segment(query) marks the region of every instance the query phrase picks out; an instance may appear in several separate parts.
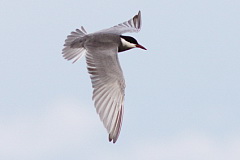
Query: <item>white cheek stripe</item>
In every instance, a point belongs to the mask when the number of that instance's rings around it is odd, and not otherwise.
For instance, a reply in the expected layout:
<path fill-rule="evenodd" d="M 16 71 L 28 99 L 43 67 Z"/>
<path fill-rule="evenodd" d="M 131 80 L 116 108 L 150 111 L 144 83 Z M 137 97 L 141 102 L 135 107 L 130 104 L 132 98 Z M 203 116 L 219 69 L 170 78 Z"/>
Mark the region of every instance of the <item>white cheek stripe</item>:
<path fill-rule="evenodd" d="M 136 44 L 131 43 L 122 38 L 121 39 L 122 44 L 124 47 L 131 48 L 135 48 L 136 46 Z"/>

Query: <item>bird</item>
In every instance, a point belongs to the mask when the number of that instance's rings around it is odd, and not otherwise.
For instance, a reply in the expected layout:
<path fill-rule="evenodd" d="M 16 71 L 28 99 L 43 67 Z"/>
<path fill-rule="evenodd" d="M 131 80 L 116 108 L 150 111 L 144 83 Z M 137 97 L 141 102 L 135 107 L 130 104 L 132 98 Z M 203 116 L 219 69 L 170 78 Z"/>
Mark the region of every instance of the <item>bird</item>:
<path fill-rule="evenodd" d="M 125 87 L 125 82 L 122 70 L 119 61 L 118 57 L 118 53 L 134 48 L 139 48 L 144 50 L 148 50 L 138 43 L 136 39 L 130 36 L 123 35 L 124 33 L 131 32 L 139 32 L 141 28 L 142 23 L 141 16 L 141 10 L 134 17 L 129 20 L 114 26 L 110 28 L 101 30 L 93 33 L 88 34 L 83 26 L 77 29 L 67 36 L 62 53 L 63 57 L 68 60 L 73 60 L 73 64 L 82 57 L 85 56 L 87 65 L 87 69 L 92 83 L 93 93 L 92 100 L 94 101 L 94 105 L 99 116 L 105 127 L 108 132 L 108 136 L 109 142 L 115 143 L 119 136 L 122 124 L 123 118 L 124 105 Z"/>

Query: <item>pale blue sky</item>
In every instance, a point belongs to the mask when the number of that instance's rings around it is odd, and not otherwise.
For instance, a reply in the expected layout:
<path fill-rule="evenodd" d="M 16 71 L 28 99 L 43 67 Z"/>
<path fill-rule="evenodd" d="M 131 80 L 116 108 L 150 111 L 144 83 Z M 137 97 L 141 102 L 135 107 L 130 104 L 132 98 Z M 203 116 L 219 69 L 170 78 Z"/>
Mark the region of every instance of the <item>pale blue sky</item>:
<path fill-rule="evenodd" d="M 167 1 L 151 0 L 146 1 L 136 0 L 106 1 L 54 0 L 47 1 L 13 0 L 0 0 L 0 42 L 1 46 L 0 73 L 1 77 L 0 90 L 0 159 L 9 160 L 21 159 L 28 160 L 74 160 L 81 159 L 130 160 L 134 159 L 143 160 L 149 159 L 154 160 L 236 160 L 240 159 L 240 22 L 240 2 L 232 0 L 171 0 Z M 127 20 L 136 14 L 140 9 L 142 13 L 143 24 L 141 32 L 135 34 L 125 34 L 134 36 L 148 51 L 135 49 L 119 54 L 120 61 L 126 81 L 126 93 L 124 119 L 120 136 L 116 144 L 109 143 L 107 133 L 99 119 L 91 100 L 92 89 L 84 58 L 74 64 L 63 59 L 61 53 L 66 36 L 72 31 L 83 25 L 89 33 L 112 26 Z"/>

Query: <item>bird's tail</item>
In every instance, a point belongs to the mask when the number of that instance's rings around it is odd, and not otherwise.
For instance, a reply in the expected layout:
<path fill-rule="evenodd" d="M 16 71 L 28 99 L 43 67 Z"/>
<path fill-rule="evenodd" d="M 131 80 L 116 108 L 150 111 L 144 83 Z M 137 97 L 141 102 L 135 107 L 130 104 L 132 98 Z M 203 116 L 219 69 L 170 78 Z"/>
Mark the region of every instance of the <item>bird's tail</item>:
<path fill-rule="evenodd" d="M 82 25 L 81 29 L 76 29 L 76 31 L 71 32 L 71 34 L 67 36 L 67 39 L 65 41 L 64 47 L 62 51 L 63 57 L 68 60 L 72 60 L 74 59 L 73 63 L 77 61 L 79 59 L 86 54 L 86 50 L 83 47 L 84 40 L 84 36 L 87 34 L 86 30 L 85 30 Z"/>

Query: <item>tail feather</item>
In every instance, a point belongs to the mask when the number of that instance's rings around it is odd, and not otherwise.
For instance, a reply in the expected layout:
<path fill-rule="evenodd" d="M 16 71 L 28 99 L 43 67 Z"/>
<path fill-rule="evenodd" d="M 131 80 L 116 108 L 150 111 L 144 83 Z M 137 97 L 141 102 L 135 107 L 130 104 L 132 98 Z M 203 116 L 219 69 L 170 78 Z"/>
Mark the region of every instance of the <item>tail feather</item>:
<path fill-rule="evenodd" d="M 76 31 L 71 32 L 71 34 L 67 36 L 67 39 L 65 41 L 64 47 L 62 51 L 63 57 L 68 60 L 70 60 L 74 59 L 73 63 L 77 61 L 79 59 L 86 54 L 86 50 L 83 47 L 84 40 L 84 36 L 88 34 L 87 33 L 83 26 L 81 26 L 81 29 L 76 29 Z"/>

